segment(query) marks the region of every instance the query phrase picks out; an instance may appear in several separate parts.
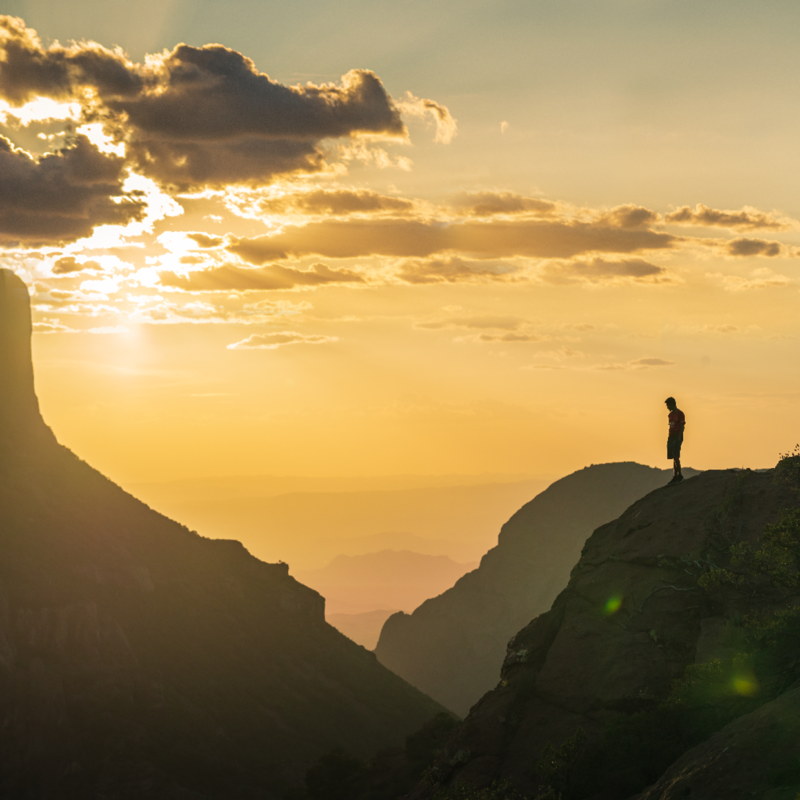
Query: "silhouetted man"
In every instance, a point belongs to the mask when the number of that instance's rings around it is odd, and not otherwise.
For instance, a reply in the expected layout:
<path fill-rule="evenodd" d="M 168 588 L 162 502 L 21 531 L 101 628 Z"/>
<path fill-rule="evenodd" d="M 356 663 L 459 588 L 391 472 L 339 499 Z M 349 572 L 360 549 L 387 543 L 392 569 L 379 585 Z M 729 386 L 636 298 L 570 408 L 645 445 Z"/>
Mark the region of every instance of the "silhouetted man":
<path fill-rule="evenodd" d="M 680 483 L 683 479 L 681 470 L 680 455 L 685 425 L 685 416 L 683 412 L 677 408 L 676 400 L 672 397 L 666 399 L 665 403 L 669 411 L 668 419 L 669 425 L 669 430 L 667 446 L 667 459 L 673 459 L 674 476 L 668 485 L 674 485 Z"/>

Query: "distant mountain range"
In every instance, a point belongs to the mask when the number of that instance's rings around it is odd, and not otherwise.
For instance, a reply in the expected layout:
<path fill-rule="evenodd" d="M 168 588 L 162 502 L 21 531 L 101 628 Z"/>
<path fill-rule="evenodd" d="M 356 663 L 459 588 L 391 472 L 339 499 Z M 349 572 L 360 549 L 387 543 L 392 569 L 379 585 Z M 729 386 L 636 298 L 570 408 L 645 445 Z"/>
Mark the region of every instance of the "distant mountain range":
<path fill-rule="evenodd" d="M 383 625 L 388 617 L 395 613 L 396 609 L 380 609 L 361 613 L 326 613 L 326 620 L 338 630 L 357 643 L 372 651 L 375 648 Z"/>
<path fill-rule="evenodd" d="M 339 555 L 324 568 L 316 570 L 291 570 L 296 578 L 325 596 L 329 613 L 361 613 L 385 607 L 412 610 L 426 599 L 447 589 L 460 577 L 476 567 L 476 563 L 459 564 L 446 556 L 425 555 L 408 551 L 385 550 L 358 556 Z"/>
<path fill-rule="evenodd" d="M 9 270 L 0 270 L 0 796 L 14 798 L 260 798 L 278 800 L 319 755 L 338 745 L 363 756 L 378 746 L 395 745 L 442 709 L 324 621 L 324 598 L 291 577 L 286 564 L 269 564 L 252 557 L 239 542 L 209 540 L 145 506 L 58 444 L 41 417 L 33 386 L 30 307 L 26 286 Z"/>
<path fill-rule="evenodd" d="M 534 617 L 548 609 L 565 584 L 585 542 L 595 528 L 619 516 L 632 503 L 669 480 L 671 472 L 628 462 L 594 465 L 558 480 L 515 513 L 501 529 L 497 545 L 482 558 L 479 568 L 459 579 L 453 587 L 424 603 L 411 614 L 399 612 L 386 620 L 375 652 L 382 663 L 460 715 L 466 715 L 473 704 L 497 682 L 498 666 L 502 661 L 509 638 Z M 684 470 L 688 477 L 696 472 Z"/>
<path fill-rule="evenodd" d="M 459 562 L 477 561 L 494 543 L 494 531 L 522 504 L 546 485 L 545 481 L 526 480 L 508 483 L 476 483 L 465 478 L 466 484 L 387 489 L 381 481 L 372 485 L 379 488 L 355 491 L 344 479 L 329 484 L 338 487 L 337 491 L 319 491 L 319 479 L 263 482 L 249 478 L 238 488 L 235 481 L 227 480 L 220 490 L 207 489 L 205 481 L 142 486 L 142 498 L 153 507 L 210 537 L 239 539 L 254 555 L 268 561 L 284 560 L 295 569 L 320 569 L 338 555 L 358 555 L 385 549 L 410 550 L 431 555 L 445 555 Z M 304 487 L 302 491 L 267 494 L 278 487 Z"/>

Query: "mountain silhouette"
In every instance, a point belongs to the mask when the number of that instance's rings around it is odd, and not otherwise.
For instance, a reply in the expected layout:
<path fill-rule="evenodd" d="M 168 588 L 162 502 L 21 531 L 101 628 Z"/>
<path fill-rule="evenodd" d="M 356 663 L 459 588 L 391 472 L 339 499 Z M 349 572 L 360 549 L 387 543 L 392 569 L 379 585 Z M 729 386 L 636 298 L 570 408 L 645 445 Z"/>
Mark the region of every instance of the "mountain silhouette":
<path fill-rule="evenodd" d="M 206 539 L 148 508 L 60 445 L 41 417 L 35 391 L 30 345 L 31 315 L 27 287 L 11 270 L 0 270 L 0 796 L 18 798 L 279 798 L 318 756 L 338 745 L 360 755 L 398 742 L 443 708 L 382 666 L 373 655 L 324 622 L 324 598 L 290 577 L 287 564 L 267 564 L 251 556 L 238 541 Z"/>
<path fill-rule="evenodd" d="M 463 717 L 474 703 L 496 683 L 498 667 L 504 656 L 508 640 L 531 619 L 547 610 L 565 585 L 587 538 L 596 527 L 619 516 L 628 506 L 669 479 L 670 472 L 629 462 L 593 465 L 558 480 L 515 513 L 501 529 L 497 545 L 484 556 L 478 568 L 461 578 L 450 590 L 421 604 L 411 615 L 400 612 L 386 619 L 375 651 L 381 663 Z M 686 469 L 687 477 L 697 473 Z"/>
<path fill-rule="evenodd" d="M 680 798 L 793 800 L 800 790 L 798 738 L 800 731 L 800 586 L 797 581 L 797 480 L 800 458 L 794 457 L 795 488 L 774 479 L 773 471 L 728 470 L 704 472 L 678 486 L 655 490 L 590 535 L 565 587 L 550 609 L 534 618 L 511 639 L 494 688 L 484 695 L 458 727 L 409 799 L 512 796 L 508 793 L 477 794 L 497 780 L 508 782 L 520 796 L 579 800 L 676 800 Z M 787 508 L 791 523 L 776 553 L 796 554 L 784 560 L 761 562 L 760 572 L 750 570 L 753 562 L 732 560 L 731 547 L 762 547 L 765 526 L 775 522 Z M 745 583 L 726 578 L 716 587 L 702 578 L 730 569 L 746 577 Z"/>

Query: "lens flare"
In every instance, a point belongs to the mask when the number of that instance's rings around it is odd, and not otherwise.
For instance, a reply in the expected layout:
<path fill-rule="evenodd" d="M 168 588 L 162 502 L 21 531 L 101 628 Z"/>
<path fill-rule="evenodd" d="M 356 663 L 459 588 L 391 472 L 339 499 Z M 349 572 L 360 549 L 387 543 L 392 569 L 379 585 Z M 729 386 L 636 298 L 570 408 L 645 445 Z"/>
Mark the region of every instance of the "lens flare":
<path fill-rule="evenodd" d="M 739 695 L 749 697 L 755 696 L 759 692 L 760 688 L 758 682 L 754 676 L 743 676 L 739 675 L 734 677 L 731 683 L 731 687 L 734 692 Z"/>
<path fill-rule="evenodd" d="M 615 595 L 608 599 L 604 607 L 604 613 L 606 616 L 610 616 L 616 613 L 621 607 L 623 598 L 619 595 Z"/>

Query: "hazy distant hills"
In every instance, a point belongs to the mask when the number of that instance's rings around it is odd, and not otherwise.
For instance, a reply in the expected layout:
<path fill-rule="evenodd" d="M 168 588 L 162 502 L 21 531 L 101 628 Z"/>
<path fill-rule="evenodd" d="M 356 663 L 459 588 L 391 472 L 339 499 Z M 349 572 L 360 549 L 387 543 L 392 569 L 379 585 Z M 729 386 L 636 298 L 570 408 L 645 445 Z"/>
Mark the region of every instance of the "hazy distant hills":
<path fill-rule="evenodd" d="M 217 489 L 205 479 L 139 486 L 142 498 L 159 511 L 182 521 L 207 537 L 240 539 L 254 555 L 268 561 L 285 560 L 294 569 L 320 569 L 338 555 L 359 555 L 386 549 L 409 550 L 430 555 L 445 555 L 459 562 L 477 561 L 494 543 L 495 530 L 518 508 L 546 485 L 545 481 L 528 480 L 508 482 L 508 478 L 493 476 L 472 478 L 459 476 L 441 478 L 442 485 L 417 485 L 419 481 L 436 482 L 433 478 L 398 477 L 399 487 L 389 490 L 384 479 L 285 479 L 249 478 L 223 481 Z"/>
<path fill-rule="evenodd" d="M 39 415 L 30 360 L 30 311 L 26 287 L 13 273 L 0 269 L 0 796 L 29 798 L 148 797 L 278 799 L 285 786 L 297 782 L 310 762 L 336 745 L 364 755 L 378 746 L 396 744 L 441 709 L 438 705 L 379 664 L 375 657 L 324 622 L 324 598 L 290 577 L 286 564 L 267 564 L 251 556 L 238 542 L 209 540 L 149 509 L 58 444 Z"/>
<path fill-rule="evenodd" d="M 459 714 L 465 715 L 476 701 L 495 684 L 509 638 L 534 617 L 547 610 L 566 583 L 588 536 L 600 525 L 619 516 L 631 503 L 668 481 L 672 471 L 660 470 L 629 462 L 593 465 L 555 482 L 514 514 L 502 527 L 497 546 L 485 554 L 478 569 L 462 577 L 450 590 L 425 602 L 410 615 L 400 612 L 387 619 L 375 652 L 382 663 Z"/>
<path fill-rule="evenodd" d="M 397 609 L 381 609 L 360 613 L 326 613 L 326 620 L 338 630 L 349 638 L 368 649 L 373 650 L 377 644 L 382 627 L 388 617 L 395 613 Z"/>
<path fill-rule="evenodd" d="M 441 593 L 467 572 L 477 567 L 476 563 L 460 564 L 445 556 L 426 555 L 407 551 L 385 550 L 358 556 L 339 555 L 324 568 L 316 570 L 292 570 L 292 574 L 303 583 L 313 588 L 325 597 L 328 614 L 345 613 L 360 613 L 384 607 L 411 611 L 428 598 Z"/>

